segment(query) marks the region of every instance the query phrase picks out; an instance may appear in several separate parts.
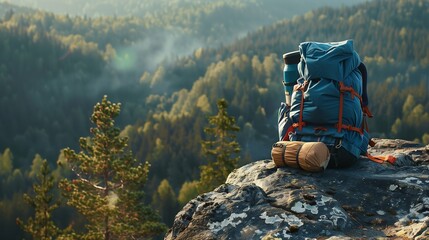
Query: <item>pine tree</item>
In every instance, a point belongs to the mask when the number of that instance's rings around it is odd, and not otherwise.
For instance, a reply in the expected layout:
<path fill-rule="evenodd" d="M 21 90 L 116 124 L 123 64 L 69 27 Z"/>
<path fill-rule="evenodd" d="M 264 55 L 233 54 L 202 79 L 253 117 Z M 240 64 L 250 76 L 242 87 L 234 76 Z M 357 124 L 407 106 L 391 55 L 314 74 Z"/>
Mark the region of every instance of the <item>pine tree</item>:
<path fill-rule="evenodd" d="M 158 210 L 164 222 L 170 226 L 172 225 L 174 218 L 176 214 L 179 209 L 177 198 L 175 193 L 167 179 L 163 179 L 159 185 L 156 192 L 152 195 L 152 206 Z"/>
<path fill-rule="evenodd" d="M 229 174 L 238 166 L 240 147 L 236 139 L 235 131 L 236 132 L 240 131 L 239 127 L 235 123 L 235 118 L 228 115 L 227 111 L 228 103 L 224 98 L 217 101 L 218 111 L 217 115 L 209 117 L 209 122 L 210 126 L 204 129 L 210 140 L 202 141 L 202 151 L 209 159 L 209 164 L 201 166 L 200 179 L 198 186 L 198 191 L 201 193 L 213 190 L 216 187 L 224 183 Z"/>
<path fill-rule="evenodd" d="M 183 183 L 182 186 L 179 191 L 178 200 L 179 204 L 183 207 L 184 205 L 194 198 L 198 196 L 198 181 L 193 181 L 189 182 L 187 181 Z"/>
<path fill-rule="evenodd" d="M 13 169 L 13 155 L 10 149 L 8 148 L 6 148 L 3 153 L 4 154 L 0 154 L 0 177 L 6 176 L 12 173 Z"/>
<path fill-rule="evenodd" d="M 27 194 L 24 194 L 24 200 L 34 208 L 35 213 L 34 218 L 31 217 L 25 222 L 18 218 L 17 223 L 23 230 L 31 235 L 33 239 L 44 240 L 56 239 L 61 234 L 61 230 L 60 230 L 51 219 L 52 212 L 59 206 L 59 202 L 57 201 L 54 202 L 54 196 L 50 193 L 53 189 L 54 185 L 54 179 L 48 166 L 47 160 L 44 160 L 40 169 L 40 173 L 37 177 L 39 184 L 34 184 L 33 188 L 35 195 L 32 197 Z"/>
<path fill-rule="evenodd" d="M 147 238 L 163 232 L 167 229 L 164 224 L 160 223 L 160 218 L 150 207 L 145 205 L 143 201 L 144 197 L 143 187 L 147 179 L 150 164 L 140 164 L 133 156 L 128 146 L 128 138 L 120 137 L 120 130 L 114 126 L 114 118 L 118 116 L 120 111 L 120 104 L 111 103 L 105 95 L 100 103 L 95 105 L 91 120 L 96 126 L 90 129 L 92 137 L 79 139 L 81 151 L 77 153 L 69 148 L 64 149 L 64 156 L 72 170 L 76 174 L 76 178 L 71 180 L 63 179 L 60 184 L 69 205 L 76 208 L 87 220 L 86 228 L 87 232 L 81 235 L 82 239 L 124 239 Z"/>

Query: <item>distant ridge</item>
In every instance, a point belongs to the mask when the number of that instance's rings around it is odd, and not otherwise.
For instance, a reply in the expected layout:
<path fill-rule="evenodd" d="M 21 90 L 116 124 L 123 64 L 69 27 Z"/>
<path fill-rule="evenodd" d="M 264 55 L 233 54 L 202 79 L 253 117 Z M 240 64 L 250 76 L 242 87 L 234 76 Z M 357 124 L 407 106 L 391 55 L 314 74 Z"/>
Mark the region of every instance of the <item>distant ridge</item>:
<path fill-rule="evenodd" d="M 84 0 L 64 0 L 60 1 L 46 0 L 13 0 L 15 5 L 22 6 L 29 6 L 33 8 L 60 14 L 78 15 L 91 17 L 96 16 L 136 16 L 143 17 L 147 15 L 156 15 L 165 14 L 174 11 L 179 11 L 186 10 L 191 14 L 195 13 L 195 9 L 200 8 L 206 8 L 224 6 L 230 6 L 237 9 L 249 7 L 253 8 L 255 7 L 260 11 L 270 10 L 265 13 L 265 19 L 273 18 L 272 14 L 280 16 L 284 14 L 288 15 L 287 11 L 295 10 L 297 15 L 303 13 L 303 9 L 317 8 L 323 6 L 348 6 L 367 1 L 365 0 L 351 0 L 347 1 L 337 0 L 320 0 L 316 1 L 308 0 L 297 1 L 291 0 L 266 0 L 262 1 L 246 0 L 213 0 L 209 1 L 193 0 L 147 0 L 143 1 L 139 0 L 124 0 L 120 1 L 114 0 L 94 0 L 90 1 Z"/>
<path fill-rule="evenodd" d="M 19 6 L 12 4 L 11 4 L 7 2 L 0 2 L 0 18 L 3 18 L 4 14 L 7 12 L 11 10 L 13 10 L 14 13 L 27 13 L 34 12 L 37 10 L 27 7 Z"/>

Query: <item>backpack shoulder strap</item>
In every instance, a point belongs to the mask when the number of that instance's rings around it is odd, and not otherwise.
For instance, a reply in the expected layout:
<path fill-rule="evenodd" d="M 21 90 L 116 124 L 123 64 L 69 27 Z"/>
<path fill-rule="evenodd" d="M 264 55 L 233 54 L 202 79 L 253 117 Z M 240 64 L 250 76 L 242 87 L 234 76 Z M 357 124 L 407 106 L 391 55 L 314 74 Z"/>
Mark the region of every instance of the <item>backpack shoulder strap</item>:
<path fill-rule="evenodd" d="M 368 105 L 369 103 L 367 91 L 367 71 L 366 67 L 363 62 L 361 62 L 358 67 L 358 69 L 361 73 L 362 77 L 362 109 L 365 114 L 369 117 L 373 117 L 372 113 L 369 110 Z"/>
<path fill-rule="evenodd" d="M 367 71 L 366 67 L 363 62 L 361 62 L 358 67 L 358 70 L 361 72 L 363 84 L 362 89 L 362 97 L 363 105 L 366 106 L 368 105 L 367 85 Z"/>

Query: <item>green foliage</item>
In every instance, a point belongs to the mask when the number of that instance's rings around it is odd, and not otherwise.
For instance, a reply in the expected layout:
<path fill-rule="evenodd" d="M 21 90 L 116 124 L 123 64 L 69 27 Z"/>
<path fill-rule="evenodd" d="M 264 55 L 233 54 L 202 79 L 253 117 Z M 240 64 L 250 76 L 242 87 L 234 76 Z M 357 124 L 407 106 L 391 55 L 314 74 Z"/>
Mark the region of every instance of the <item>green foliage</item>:
<path fill-rule="evenodd" d="M 13 169 L 13 170 L 9 172 L 9 174 L 1 176 L 0 174 L 1 194 L 2 198 L 7 198 L 11 197 L 14 193 L 21 193 L 27 189 L 28 185 L 25 176 L 20 169 Z"/>
<path fill-rule="evenodd" d="M 163 220 L 167 225 L 172 226 L 173 221 L 175 216 L 178 211 L 178 204 L 175 193 L 167 179 L 162 180 L 152 198 L 152 206 L 157 210 L 158 210 Z"/>
<path fill-rule="evenodd" d="M 392 130 L 393 136 L 397 137 L 401 137 L 410 138 L 415 137 L 418 142 L 425 142 L 427 137 L 425 135 L 429 130 L 429 110 L 426 110 L 424 104 L 416 102 L 415 97 L 421 98 L 419 95 L 413 95 L 409 94 L 406 99 L 402 107 L 402 116 L 399 116 L 395 121 L 392 126 Z"/>
<path fill-rule="evenodd" d="M 178 197 L 178 201 L 181 207 L 182 206 L 183 206 L 198 195 L 198 181 L 193 181 L 189 182 L 187 181 L 186 183 L 185 181 L 180 189 Z"/>
<path fill-rule="evenodd" d="M 44 163 L 46 160 L 42 158 L 39 154 L 38 155 L 37 153 L 32 162 L 30 173 L 29 171 L 28 176 L 30 179 L 35 178 L 44 164 Z M 42 172 L 43 174 L 43 171 Z"/>
<path fill-rule="evenodd" d="M 44 159 L 40 167 L 36 170 L 38 183 L 33 185 L 34 197 L 24 193 L 24 199 L 35 211 L 34 217 L 30 217 L 26 222 L 18 218 L 17 223 L 23 230 L 31 235 L 35 239 L 45 240 L 56 239 L 62 232 L 52 220 L 52 212 L 59 207 L 59 202 L 55 200 L 52 191 L 54 187 L 54 179 L 48 166 L 48 161 Z"/>
<path fill-rule="evenodd" d="M 19 226 L 16 222 L 17 216 L 23 219 L 28 219 L 28 217 L 34 215 L 34 212 L 32 211 L 32 207 L 28 205 L 25 201 L 23 197 L 23 192 L 21 191 L 14 192 L 13 190 L 7 189 L 2 188 L 2 190 L 9 190 L 12 194 L 6 198 L 4 196 L 0 202 L 0 225 L 2 228 L 1 234 L 2 238 L 7 239 L 23 239 L 25 233 Z M 7 231 L 3 230 L 7 229 Z"/>
<path fill-rule="evenodd" d="M 428 145 L 429 143 L 429 133 L 424 133 L 422 137 L 422 142 L 423 144 Z"/>
<path fill-rule="evenodd" d="M 8 148 L 4 150 L 3 154 L 0 155 L 0 177 L 11 174 L 11 173 L 13 169 L 13 155 L 10 149 Z"/>
<path fill-rule="evenodd" d="M 21 4 L 25 4 L 35 7 L 65 14 L 87 16 L 93 17 L 106 16 L 137 16 L 142 19 L 141 25 L 150 29 L 165 29 L 176 36 L 182 33 L 193 36 L 200 41 L 207 43 L 207 46 L 233 40 L 243 33 L 253 30 L 262 25 L 265 25 L 283 18 L 301 14 L 309 10 L 309 8 L 314 8 L 328 4 L 339 4 L 331 0 L 320 0 L 316 2 L 309 0 L 303 0 L 299 2 L 291 0 L 265 0 L 262 2 L 251 0 L 217 0 L 207 1 L 181 0 L 177 1 L 167 0 L 147 0 L 143 1 L 135 0 L 124 0 L 119 2 L 115 0 L 88 1 L 82 0 L 73 0 L 61 1 L 61 4 L 53 3 L 49 0 L 20 0 Z M 185 46 L 190 43 L 187 41 L 182 41 L 180 45 Z M 359 2 L 363 0 L 356 0 L 352 2 Z"/>
<path fill-rule="evenodd" d="M 186 79 L 199 79 L 187 86 L 188 91 L 171 107 L 171 113 L 189 112 L 189 107 L 204 93 L 212 103 L 216 97 L 224 97 L 230 101 L 233 112 L 237 114 L 240 128 L 247 123 L 251 123 L 258 136 L 265 133 L 275 125 L 276 103 L 282 100 L 281 77 L 281 55 L 286 52 L 296 50 L 301 41 L 337 41 L 345 39 L 354 39 L 355 48 L 367 66 L 369 75 L 368 85 L 370 108 L 376 117 L 369 121 L 370 130 L 374 137 L 395 137 L 407 139 L 421 138 L 422 132 L 427 132 L 425 121 L 410 121 L 408 114 L 404 114 L 400 111 L 408 95 L 418 96 L 417 104 L 421 103 L 420 107 L 413 109 L 412 116 L 424 115 L 429 112 L 427 75 L 429 54 L 426 37 L 429 33 L 424 21 L 429 21 L 428 14 L 421 14 L 422 6 L 428 7 L 428 2 L 420 0 L 409 0 L 399 3 L 388 1 L 372 1 L 362 5 L 337 9 L 331 8 L 322 8 L 301 16 L 297 16 L 263 28 L 228 46 L 216 49 L 205 49 L 198 55 L 198 59 L 191 57 L 178 61 L 165 72 L 165 79 L 171 79 L 178 69 L 194 69 L 195 75 Z M 251 67 L 241 74 L 240 68 L 232 61 L 242 54 L 251 59 Z M 407 126 L 397 134 L 390 132 L 397 117 Z M 409 15 L 418 15 L 420 19 L 403 17 L 405 13 Z M 191 67 L 183 63 L 192 61 L 196 62 Z M 203 75 L 196 69 L 207 69 Z M 264 124 L 268 122 L 272 124 L 269 129 Z M 268 58 L 272 53 L 275 53 L 274 57 Z M 272 65 L 271 59 L 276 61 Z M 235 85 L 240 88 L 231 88 Z M 248 80 L 252 81 L 247 85 Z"/>
<path fill-rule="evenodd" d="M 141 164 L 133 157 L 132 152 L 128 148 L 128 139 L 120 136 L 120 131 L 115 125 L 114 119 L 120 114 L 120 104 L 112 103 L 104 96 L 101 103 L 95 105 L 91 120 L 96 126 L 90 129 L 92 137 L 79 139 L 81 150 L 78 154 L 73 150 L 66 148 L 64 154 L 68 164 L 76 175 L 76 179 L 70 180 L 65 179 L 61 181 L 60 186 L 67 200 L 67 204 L 75 208 L 85 217 L 88 222 L 86 226 L 87 232 L 82 234 L 82 239 L 125 239 L 149 237 L 165 231 L 165 226 L 159 222 L 158 215 L 148 207 L 144 205 L 142 189 L 146 181 L 149 170 L 149 163 Z"/>
<path fill-rule="evenodd" d="M 272 142 L 277 141 L 276 124 L 277 110 L 280 101 L 284 101 L 282 78 L 282 54 L 296 49 L 301 41 L 333 41 L 354 38 L 355 47 L 368 69 L 370 109 L 376 117 L 369 120 L 371 136 L 401 138 L 427 143 L 429 103 L 427 74 L 429 69 L 428 26 L 428 2 L 424 0 L 391 1 L 387 0 L 371 1 L 353 7 L 323 8 L 300 15 L 308 5 L 308 1 L 262 1 L 192 1 L 173 1 L 167 0 L 139 1 L 139 7 L 132 4 L 138 0 L 114 1 L 103 1 L 108 6 L 115 6 L 115 17 L 98 17 L 109 12 L 96 1 L 74 4 L 75 0 L 66 0 L 61 3 L 80 14 L 89 11 L 97 17 L 61 15 L 20 8 L 0 2 L 0 133 L 0 146 L 10 149 L 8 154 L 3 153 L 0 157 L 1 200 L 0 205 L 0 229 L 12 229 L 2 237 L 6 239 L 23 237 L 13 220 L 18 216 L 28 215 L 28 210 L 15 195 L 20 197 L 29 187 L 30 162 L 37 153 L 50 159 L 58 158 L 58 150 L 68 145 L 72 150 L 78 147 L 76 139 L 85 135 L 89 126 L 87 118 L 95 101 L 103 92 L 124 103 L 121 115 L 115 122 L 120 126 L 128 125 L 121 135 L 129 137 L 129 144 L 137 160 L 149 162 L 151 167 L 145 187 L 145 201 L 150 202 L 162 179 L 166 179 L 177 193 L 184 183 L 198 179 L 201 165 L 207 164 L 201 150 L 201 140 L 205 138 L 204 128 L 207 124 L 207 117 L 213 113 L 217 99 L 224 98 L 230 103 L 229 112 L 235 116 L 241 131 L 236 134 L 242 149 L 240 163 L 268 157 Z M 282 20 L 274 25 L 267 24 L 259 30 L 242 37 L 251 26 L 260 27 L 261 19 L 269 21 Z M 58 168 L 53 173 L 56 179 L 70 175 L 70 169 Z M 81 221 L 78 217 L 61 212 L 64 224 L 68 224 L 68 220 Z M 119 16 L 130 9 L 142 13 L 141 17 Z M 213 43 L 239 38 L 236 42 L 216 47 Z M 191 55 L 182 57 L 184 45 L 195 51 Z M 169 58 L 158 66 L 159 61 L 164 55 Z M 312 7 L 324 1 L 311 2 Z M 407 101 L 409 95 L 413 97 L 413 102 Z"/>
<path fill-rule="evenodd" d="M 240 148 L 239 144 L 236 140 L 235 132 L 238 132 L 240 128 L 235 124 L 235 118 L 228 115 L 227 111 L 228 105 L 227 101 L 224 99 L 220 99 L 217 103 L 218 111 L 217 115 L 209 117 L 209 122 L 210 126 L 204 129 L 210 139 L 211 140 L 202 141 L 202 151 L 208 158 L 212 158 L 207 165 L 201 166 L 201 175 L 198 187 L 198 191 L 202 193 L 213 190 L 216 187 L 224 183 L 229 174 L 236 168 L 238 167 Z"/>

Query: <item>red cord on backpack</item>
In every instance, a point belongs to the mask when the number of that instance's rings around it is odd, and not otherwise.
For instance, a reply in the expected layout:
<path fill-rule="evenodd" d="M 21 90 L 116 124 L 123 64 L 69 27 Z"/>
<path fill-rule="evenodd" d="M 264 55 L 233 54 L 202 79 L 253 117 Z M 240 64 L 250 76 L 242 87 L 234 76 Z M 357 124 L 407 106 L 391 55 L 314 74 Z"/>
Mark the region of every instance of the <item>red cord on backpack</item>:
<path fill-rule="evenodd" d="M 386 156 L 373 156 L 368 153 L 366 155 L 370 160 L 375 162 L 381 164 L 388 162 L 393 165 L 396 161 L 396 157 L 390 155 Z"/>

